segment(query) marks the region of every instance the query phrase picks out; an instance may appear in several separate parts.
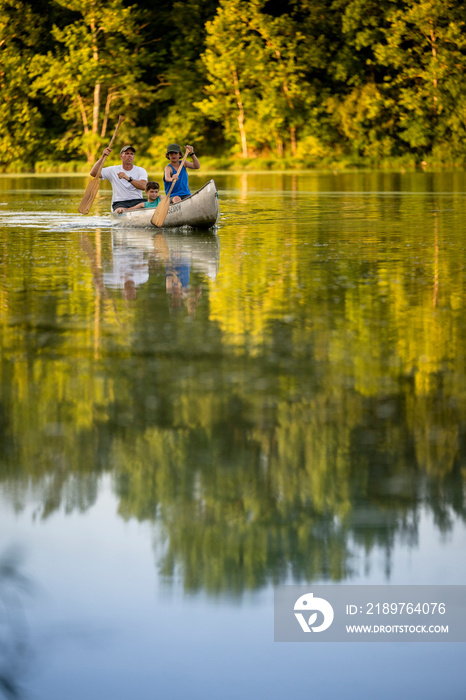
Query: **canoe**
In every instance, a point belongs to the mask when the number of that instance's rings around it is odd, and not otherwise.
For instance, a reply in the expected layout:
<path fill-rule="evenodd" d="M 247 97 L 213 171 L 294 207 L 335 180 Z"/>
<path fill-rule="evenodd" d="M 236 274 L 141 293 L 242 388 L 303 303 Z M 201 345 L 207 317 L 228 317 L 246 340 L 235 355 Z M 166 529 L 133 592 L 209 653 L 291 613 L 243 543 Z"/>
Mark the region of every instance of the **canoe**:
<path fill-rule="evenodd" d="M 163 224 L 163 228 L 174 228 L 187 227 L 208 229 L 216 225 L 219 217 L 219 203 L 218 192 L 214 181 L 210 180 L 199 190 L 180 202 L 170 205 L 169 209 Z M 157 208 L 148 208 L 125 212 L 119 215 L 112 212 L 112 225 L 120 227 L 141 228 L 157 228 L 151 221 Z"/>

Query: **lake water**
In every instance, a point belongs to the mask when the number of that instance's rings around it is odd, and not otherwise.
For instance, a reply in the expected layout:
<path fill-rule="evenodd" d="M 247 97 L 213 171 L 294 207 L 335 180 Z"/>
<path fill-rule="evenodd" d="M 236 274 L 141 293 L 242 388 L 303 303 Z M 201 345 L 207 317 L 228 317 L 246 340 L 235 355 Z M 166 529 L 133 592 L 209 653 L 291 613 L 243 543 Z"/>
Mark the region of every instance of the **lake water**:
<path fill-rule="evenodd" d="M 0 177 L 0 557 L 0 690 L 36 700 L 219 699 L 291 698 L 463 699 L 466 685 L 465 643 L 290 644 L 273 642 L 275 584 L 464 584 L 466 575 L 466 277 L 466 202 L 464 173 L 360 173 L 215 174 L 222 213 L 216 232 L 111 231 L 106 183 L 88 217 L 76 213 L 87 181 L 81 176 Z M 203 172 L 190 180 L 194 190 L 209 178 Z"/>

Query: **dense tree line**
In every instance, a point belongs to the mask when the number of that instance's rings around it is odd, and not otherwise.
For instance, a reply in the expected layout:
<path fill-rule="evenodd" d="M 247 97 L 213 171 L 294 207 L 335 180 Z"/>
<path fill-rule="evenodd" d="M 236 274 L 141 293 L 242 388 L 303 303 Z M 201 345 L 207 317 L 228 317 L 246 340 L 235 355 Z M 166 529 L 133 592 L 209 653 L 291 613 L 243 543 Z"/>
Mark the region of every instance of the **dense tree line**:
<path fill-rule="evenodd" d="M 293 0 L 279 3 L 261 0 L 184 0 L 158 6 L 143 0 L 136 5 L 127 0 L 0 0 L 0 146 L 2 170 L 35 165 L 40 160 L 90 162 L 107 142 L 120 113 L 126 117 L 120 136 L 140 147 L 149 158 L 159 159 L 168 141 L 190 140 L 216 159 L 266 157 L 288 163 L 313 165 L 334 159 L 373 162 L 404 160 L 462 163 L 466 152 L 466 34 L 463 7 L 459 0 L 392 0 L 383 4 L 368 0 Z"/>

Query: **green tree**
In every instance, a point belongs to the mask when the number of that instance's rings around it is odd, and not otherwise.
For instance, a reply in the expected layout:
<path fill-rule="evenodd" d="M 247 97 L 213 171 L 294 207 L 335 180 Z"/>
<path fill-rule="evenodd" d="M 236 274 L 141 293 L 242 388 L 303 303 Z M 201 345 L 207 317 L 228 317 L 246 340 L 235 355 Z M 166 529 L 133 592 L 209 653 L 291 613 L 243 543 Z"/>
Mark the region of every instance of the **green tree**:
<path fill-rule="evenodd" d="M 456 149 L 464 152 L 464 141 L 466 134 L 466 103 L 465 98 L 466 40 L 464 8 L 457 0 L 407 0 L 392 3 L 387 12 L 387 25 L 384 29 L 384 40 L 375 46 L 375 55 L 380 65 L 386 66 L 390 71 L 389 85 L 396 97 L 398 105 L 397 118 L 400 136 L 410 147 L 421 153 L 427 153 L 438 144 L 453 139 Z"/>
<path fill-rule="evenodd" d="M 197 105 L 203 113 L 211 119 L 225 123 L 225 137 L 234 139 L 239 146 L 243 157 L 248 157 L 252 145 L 257 151 L 269 149 L 271 140 L 278 155 L 283 156 L 285 135 L 288 134 L 292 155 L 296 154 L 297 128 L 305 122 L 305 105 L 312 101 L 310 91 L 303 88 L 306 67 L 304 46 L 306 38 L 298 29 L 297 24 L 287 15 L 274 17 L 264 12 L 265 0 L 255 0 L 245 3 L 235 0 L 223 0 L 218 9 L 216 17 L 206 25 L 207 37 L 206 42 L 207 48 L 202 57 L 206 68 L 208 83 L 205 88 L 207 98 Z"/>
<path fill-rule="evenodd" d="M 302 110 L 302 125 L 298 132 L 297 147 L 297 157 L 314 161 L 325 156 L 334 157 L 346 144 L 346 138 L 342 135 L 339 120 L 335 118 L 332 100 L 348 93 L 348 79 L 354 72 L 354 67 L 358 62 L 351 48 L 345 49 L 347 43 L 342 26 L 342 16 L 346 8 L 340 0 L 292 0 L 290 14 L 296 28 L 304 35 L 305 39 L 299 46 L 299 61 L 304 70 L 304 77 L 299 83 L 301 94 L 301 100 L 298 111 Z"/>
<path fill-rule="evenodd" d="M 262 44 L 261 57 L 257 67 L 259 83 L 256 116 L 256 124 L 259 132 L 255 141 L 264 146 L 268 145 L 265 139 L 272 132 L 278 157 L 283 155 L 285 133 L 289 134 L 291 153 L 296 156 L 297 130 L 303 123 L 305 105 L 308 109 L 316 98 L 310 87 L 303 89 L 305 73 L 305 55 L 304 46 L 306 38 L 298 29 L 297 25 L 286 15 L 275 18 L 260 11 L 263 3 L 257 2 L 248 6 L 255 11 L 244 19 L 251 31 L 260 37 Z"/>
<path fill-rule="evenodd" d="M 332 94 L 327 97 L 327 108 L 334 126 L 343 139 L 344 150 L 355 156 L 368 156 L 373 159 L 392 156 L 396 150 L 396 131 L 394 123 L 394 100 L 386 88 L 387 67 L 380 64 L 375 56 L 374 49 L 384 38 L 384 29 L 387 25 L 385 6 L 371 0 L 352 0 L 348 3 L 338 0 L 333 7 L 338 10 L 337 14 L 340 36 L 333 44 L 326 83 L 332 85 Z"/>
<path fill-rule="evenodd" d="M 204 89 L 207 98 L 196 105 L 204 115 L 215 121 L 224 122 L 224 131 L 226 138 L 237 145 L 243 158 L 247 158 L 249 154 L 248 136 L 249 122 L 253 121 L 257 104 L 258 67 L 263 59 L 263 53 L 259 37 L 250 30 L 249 21 L 252 13 L 256 12 L 264 3 L 256 0 L 250 3 L 244 3 L 239 0 L 221 0 L 215 18 L 206 24 L 206 50 L 202 56 L 208 81 Z"/>
<path fill-rule="evenodd" d="M 201 93 L 205 80 L 205 68 L 200 56 L 205 49 L 205 23 L 214 17 L 217 7 L 217 0 L 203 0 L 203 2 L 186 2 L 182 0 L 174 0 L 171 4 L 157 9 L 157 23 L 149 22 L 148 31 L 157 51 L 156 60 L 151 62 L 145 78 L 151 85 L 156 80 L 153 105 L 141 117 L 146 118 L 153 128 L 155 119 L 156 125 L 147 141 L 148 153 L 156 160 L 164 155 L 166 146 L 171 142 L 192 143 L 204 154 L 209 150 L 214 151 L 219 144 L 223 146 L 223 139 L 219 126 L 204 116 L 199 110 L 191 108 L 192 103 Z"/>
<path fill-rule="evenodd" d="M 147 105 L 152 99 L 153 87 L 140 80 L 145 64 L 149 58 L 140 28 L 141 19 L 136 6 L 125 7 L 122 0 L 53 0 L 60 5 L 76 12 L 80 17 L 63 27 L 54 25 L 51 33 L 56 45 L 45 55 L 35 57 L 32 68 L 35 78 L 33 85 L 36 92 L 50 98 L 62 112 L 62 117 L 69 126 L 60 143 L 62 149 L 69 152 L 85 153 L 89 162 L 93 160 L 106 135 L 109 123 L 114 123 L 117 113 L 125 113 L 130 123 L 136 123 L 138 109 Z"/>
<path fill-rule="evenodd" d="M 0 145 L 1 161 L 3 168 L 22 161 L 31 163 L 34 152 L 38 149 L 45 134 L 42 116 L 38 105 L 32 100 L 29 88 L 29 66 L 42 24 L 40 17 L 26 4 L 18 0 L 0 0 L 0 87 L 2 98 L 0 105 Z"/>

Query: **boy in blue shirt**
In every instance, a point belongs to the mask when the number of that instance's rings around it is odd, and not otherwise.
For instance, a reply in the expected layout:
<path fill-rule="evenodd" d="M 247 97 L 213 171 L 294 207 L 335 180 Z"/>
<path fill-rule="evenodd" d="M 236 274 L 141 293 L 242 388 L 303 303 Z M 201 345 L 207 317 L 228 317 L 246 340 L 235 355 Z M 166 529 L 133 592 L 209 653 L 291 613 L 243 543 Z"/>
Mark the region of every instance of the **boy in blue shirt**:
<path fill-rule="evenodd" d="M 139 203 L 134 206 L 127 208 L 120 207 L 115 210 L 116 215 L 125 212 L 143 208 L 156 208 L 160 202 L 161 198 L 159 194 L 160 187 L 158 182 L 152 181 L 148 181 L 146 186 L 147 200 Z"/>

